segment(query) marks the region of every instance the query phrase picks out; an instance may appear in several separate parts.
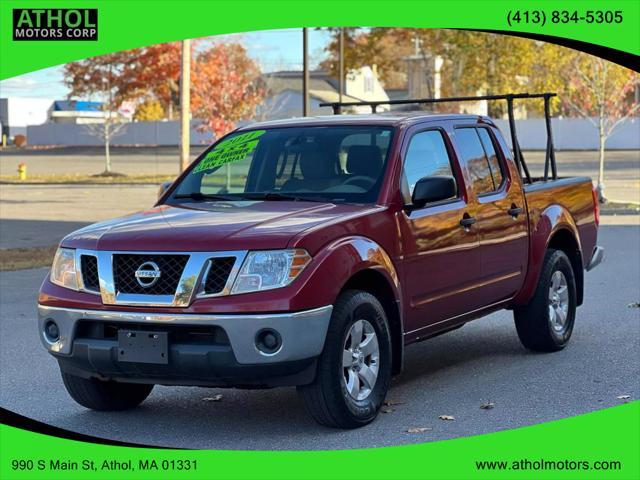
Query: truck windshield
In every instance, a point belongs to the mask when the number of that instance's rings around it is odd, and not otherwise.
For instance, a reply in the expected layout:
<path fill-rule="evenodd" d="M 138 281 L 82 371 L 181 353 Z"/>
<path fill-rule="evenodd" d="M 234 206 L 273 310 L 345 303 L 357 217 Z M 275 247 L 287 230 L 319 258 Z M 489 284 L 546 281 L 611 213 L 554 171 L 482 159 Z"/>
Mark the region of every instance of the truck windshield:
<path fill-rule="evenodd" d="M 206 201 L 263 200 L 273 201 L 288 200 L 326 201 L 336 203 L 373 203 L 377 200 L 393 133 L 393 128 L 373 126 L 316 126 L 249 130 L 238 132 L 228 136 L 204 153 L 174 191 L 168 203 L 200 202 Z"/>

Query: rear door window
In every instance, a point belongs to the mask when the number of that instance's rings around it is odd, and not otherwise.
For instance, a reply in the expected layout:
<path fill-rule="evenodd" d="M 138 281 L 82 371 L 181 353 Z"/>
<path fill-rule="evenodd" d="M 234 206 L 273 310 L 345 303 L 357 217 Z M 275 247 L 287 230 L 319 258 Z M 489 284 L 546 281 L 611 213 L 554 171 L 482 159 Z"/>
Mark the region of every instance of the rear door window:
<path fill-rule="evenodd" d="M 487 129 L 485 128 L 479 128 L 477 130 L 482 142 L 486 155 L 488 159 L 494 183 L 494 189 L 498 190 L 502 184 L 504 177 L 500 160 L 499 159 L 492 139 Z"/>
<path fill-rule="evenodd" d="M 473 187 L 477 195 L 487 194 L 497 190 L 492 174 L 491 168 L 482 143 L 476 128 L 472 127 L 455 128 L 455 140 L 462 157 L 465 161 L 470 175 Z"/>

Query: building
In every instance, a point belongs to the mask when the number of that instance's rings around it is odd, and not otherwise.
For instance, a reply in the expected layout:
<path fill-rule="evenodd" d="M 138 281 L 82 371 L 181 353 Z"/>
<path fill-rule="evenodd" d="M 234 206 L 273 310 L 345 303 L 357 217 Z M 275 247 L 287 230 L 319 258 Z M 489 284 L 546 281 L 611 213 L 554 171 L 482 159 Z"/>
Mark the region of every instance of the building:
<path fill-rule="evenodd" d="M 258 120 L 289 118 L 302 116 L 303 112 L 302 71 L 280 71 L 266 74 L 262 77 L 267 91 L 266 98 L 263 104 L 257 110 L 257 116 Z M 374 70 L 369 67 L 363 67 L 347 73 L 344 85 L 345 92 L 341 100 L 348 102 L 385 100 L 389 99 Z M 328 72 L 322 71 L 312 71 L 308 74 L 310 78 L 309 89 L 309 115 L 325 115 L 333 113 L 329 107 L 320 107 L 319 103 L 339 101 L 338 81 L 330 76 Z M 368 112 L 370 108 L 357 107 L 354 112 Z M 385 106 L 379 110 L 386 110 Z"/>
<path fill-rule="evenodd" d="M 16 135 L 27 135 L 27 126 L 35 126 L 47 123 L 72 123 L 76 124 L 99 123 L 104 121 L 105 113 L 101 102 L 59 100 L 37 98 L 15 97 L 0 98 L 0 123 L 1 133 L 11 141 Z"/>
<path fill-rule="evenodd" d="M 103 102 L 64 100 L 56 100 L 51 105 L 48 113 L 50 121 L 54 123 L 73 123 L 77 124 L 100 123 L 104 122 L 106 112 L 103 111 Z"/>
<path fill-rule="evenodd" d="M 49 115 L 49 110 L 53 102 L 51 99 L 16 97 L 10 97 L 8 98 L 0 98 L 0 116 L 1 134 L 6 136 L 11 139 L 18 135 L 26 135 L 27 125 L 39 125 L 47 122 Z"/>

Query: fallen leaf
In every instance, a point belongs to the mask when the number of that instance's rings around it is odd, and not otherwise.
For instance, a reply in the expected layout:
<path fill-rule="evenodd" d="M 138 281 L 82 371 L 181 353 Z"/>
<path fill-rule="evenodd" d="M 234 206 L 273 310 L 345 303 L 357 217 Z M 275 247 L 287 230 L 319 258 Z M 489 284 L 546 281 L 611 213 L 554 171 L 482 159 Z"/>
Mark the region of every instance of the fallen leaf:
<path fill-rule="evenodd" d="M 628 308 L 640 308 L 640 302 L 632 302 L 627 305 Z"/>
<path fill-rule="evenodd" d="M 212 402 L 218 402 L 222 400 L 223 396 L 222 394 L 218 394 L 211 397 L 207 397 L 203 398 L 203 401 Z"/>
<path fill-rule="evenodd" d="M 432 429 L 429 427 L 413 427 L 415 428 L 410 428 L 406 431 L 409 433 L 423 433 Z"/>
<path fill-rule="evenodd" d="M 438 418 L 445 421 L 451 421 L 455 420 L 455 417 L 450 415 L 440 415 Z"/>
<path fill-rule="evenodd" d="M 384 408 L 380 411 L 382 411 L 382 413 L 391 413 L 395 411 L 395 409 L 391 408 Z"/>
<path fill-rule="evenodd" d="M 383 403 L 383 405 L 387 406 L 391 406 L 400 405 L 404 404 L 406 402 L 392 400 L 388 400 Z"/>
<path fill-rule="evenodd" d="M 629 395 L 620 395 L 616 397 L 617 399 L 622 400 L 627 400 L 631 398 L 631 396 Z"/>
<path fill-rule="evenodd" d="M 489 401 L 487 402 L 483 402 L 480 406 L 481 409 L 493 409 L 495 405 L 493 402 Z"/>

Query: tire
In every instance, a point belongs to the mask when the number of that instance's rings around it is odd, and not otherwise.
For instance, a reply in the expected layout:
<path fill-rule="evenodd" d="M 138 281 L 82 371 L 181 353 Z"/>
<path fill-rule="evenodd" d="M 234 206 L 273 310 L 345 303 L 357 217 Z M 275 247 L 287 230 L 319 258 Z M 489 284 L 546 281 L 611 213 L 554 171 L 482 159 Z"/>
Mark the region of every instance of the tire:
<path fill-rule="evenodd" d="M 559 250 L 549 249 L 546 253 L 542 270 L 537 288 L 531 301 L 528 305 L 516 308 L 514 312 L 514 319 L 518 335 L 522 344 L 530 350 L 544 352 L 551 352 L 563 349 L 570 340 L 574 328 L 576 309 L 576 289 L 574 272 L 570 260 L 564 252 Z M 565 285 L 567 290 L 562 290 Z"/>
<path fill-rule="evenodd" d="M 316 377 L 313 384 L 297 387 L 308 411 L 317 422 L 328 427 L 349 429 L 361 427 L 373 421 L 376 417 L 387 393 L 391 379 L 392 367 L 391 335 L 384 308 L 374 296 L 366 292 L 355 290 L 349 290 L 342 293 L 335 303 L 323 350 L 318 363 Z M 372 379 L 377 366 L 377 378 Z M 375 349 L 376 345 L 373 340 L 377 340 L 377 359 Z M 352 345 L 355 338 L 357 345 Z M 359 337 L 360 327 L 363 331 Z M 358 344 L 357 338 L 362 339 Z"/>
<path fill-rule="evenodd" d="M 153 389 L 154 385 L 102 381 L 94 378 L 87 379 L 61 372 L 64 385 L 70 396 L 79 404 L 89 409 L 101 411 L 116 411 L 130 409 L 136 407 L 146 399 Z"/>

